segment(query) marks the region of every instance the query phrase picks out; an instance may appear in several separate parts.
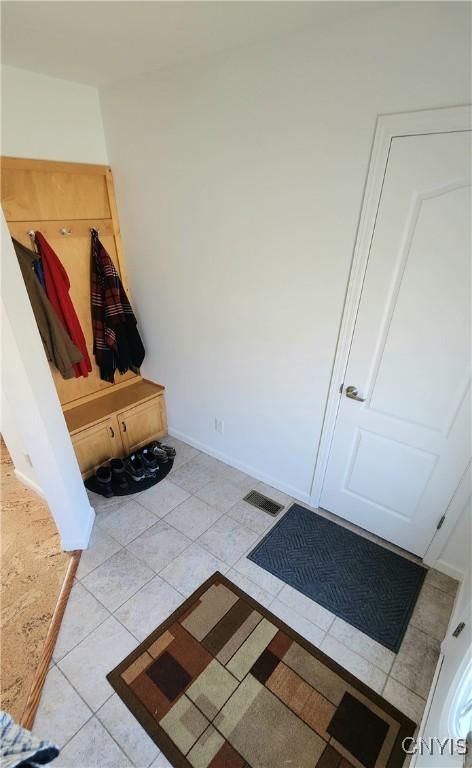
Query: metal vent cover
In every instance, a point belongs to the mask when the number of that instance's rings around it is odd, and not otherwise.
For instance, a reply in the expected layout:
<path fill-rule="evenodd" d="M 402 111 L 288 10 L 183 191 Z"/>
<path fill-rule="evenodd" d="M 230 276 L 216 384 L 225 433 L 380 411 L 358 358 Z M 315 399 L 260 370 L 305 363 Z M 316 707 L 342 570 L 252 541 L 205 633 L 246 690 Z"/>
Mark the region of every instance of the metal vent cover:
<path fill-rule="evenodd" d="M 244 501 L 261 510 L 275 517 L 283 508 L 283 505 L 280 504 L 255 490 L 251 490 L 244 498 Z"/>

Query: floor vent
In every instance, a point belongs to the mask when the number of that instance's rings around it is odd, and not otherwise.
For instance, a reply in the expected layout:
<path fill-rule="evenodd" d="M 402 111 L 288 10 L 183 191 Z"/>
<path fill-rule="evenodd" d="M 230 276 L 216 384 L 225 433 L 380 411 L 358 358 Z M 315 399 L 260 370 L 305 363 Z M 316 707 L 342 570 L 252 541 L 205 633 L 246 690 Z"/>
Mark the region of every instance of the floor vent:
<path fill-rule="evenodd" d="M 245 501 L 255 507 L 275 517 L 283 508 L 283 505 L 280 504 L 258 492 L 252 489 L 244 498 Z"/>

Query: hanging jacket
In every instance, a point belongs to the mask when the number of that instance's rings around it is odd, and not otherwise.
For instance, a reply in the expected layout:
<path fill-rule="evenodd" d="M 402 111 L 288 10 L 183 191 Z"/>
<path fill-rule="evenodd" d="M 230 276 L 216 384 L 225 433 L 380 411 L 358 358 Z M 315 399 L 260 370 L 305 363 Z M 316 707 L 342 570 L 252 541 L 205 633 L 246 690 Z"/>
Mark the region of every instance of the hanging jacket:
<path fill-rule="evenodd" d="M 41 285 L 44 290 L 46 291 L 46 287 L 44 274 L 41 260 L 40 258 L 36 258 L 33 265 L 34 270 Z"/>
<path fill-rule="evenodd" d="M 57 314 L 74 343 L 82 353 L 82 360 L 74 366 L 75 377 L 87 377 L 92 368 L 83 333 L 69 294 L 70 284 L 67 273 L 59 259 L 42 234 L 38 230 L 35 234 L 35 240 L 42 263 L 46 290 L 47 295 Z"/>
<path fill-rule="evenodd" d="M 16 240 L 12 238 L 15 250 L 36 321 L 46 354 L 48 360 L 56 366 L 65 380 L 75 377 L 74 365 L 82 361 L 83 355 L 71 339 L 60 320 L 39 281 L 34 268 L 34 262 L 37 258 L 37 254 Z"/>
<path fill-rule="evenodd" d="M 122 374 L 130 369 L 137 373 L 145 355 L 145 351 L 137 327 L 137 322 L 114 264 L 100 241 L 96 230 L 92 230 L 91 249 L 91 308 L 94 343 L 93 349 L 102 380 L 113 382 L 116 369 Z"/>

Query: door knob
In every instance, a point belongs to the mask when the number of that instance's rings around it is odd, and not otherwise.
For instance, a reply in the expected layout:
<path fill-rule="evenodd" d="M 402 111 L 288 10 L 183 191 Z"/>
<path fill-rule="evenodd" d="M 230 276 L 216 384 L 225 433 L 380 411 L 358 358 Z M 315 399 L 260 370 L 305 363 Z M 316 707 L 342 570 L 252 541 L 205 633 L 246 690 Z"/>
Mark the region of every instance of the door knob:
<path fill-rule="evenodd" d="M 345 392 L 346 397 L 362 402 L 364 402 L 365 398 L 360 397 L 358 393 L 358 389 L 354 386 L 350 386 L 346 387 Z"/>

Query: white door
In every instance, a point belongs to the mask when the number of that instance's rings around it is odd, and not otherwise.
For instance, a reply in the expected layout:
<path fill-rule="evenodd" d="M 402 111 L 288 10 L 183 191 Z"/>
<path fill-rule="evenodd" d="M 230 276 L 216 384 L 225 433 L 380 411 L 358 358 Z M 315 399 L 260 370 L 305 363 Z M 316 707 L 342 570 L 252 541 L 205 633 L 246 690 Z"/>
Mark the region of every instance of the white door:
<path fill-rule="evenodd" d="M 441 647 L 443 656 L 439 675 L 433 694 L 424 729 L 423 737 L 429 745 L 429 739 L 467 739 L 472 731 L 472 626 L 472 611 L 470 581 L 470 573 L 464 579 L 461 598 Z M 431 755 L 427 750 L 423 750 L 423 754 L 418 754 L 415 768 L 461 768 L 472 763 L 472 754 L 468 756 L 470 762 L 464 762 L 464 749 L 456 742 L 452 750 L 450 744 L 445 745 L 441 753 L 440 745 L 436 741 L 433 745 Z"/>
<path fill-rule="evenodd" d="M 470 203 L 470 131 L 396 137 L 392 139 L 354 334 L 320 504 L 326 509 L 422 557 L 470 459 L 470 433 L 471 348 L 470 325 L 471 280 Z M 357 388 L 359 400 L 350 398 L 348 387 Z"/>

